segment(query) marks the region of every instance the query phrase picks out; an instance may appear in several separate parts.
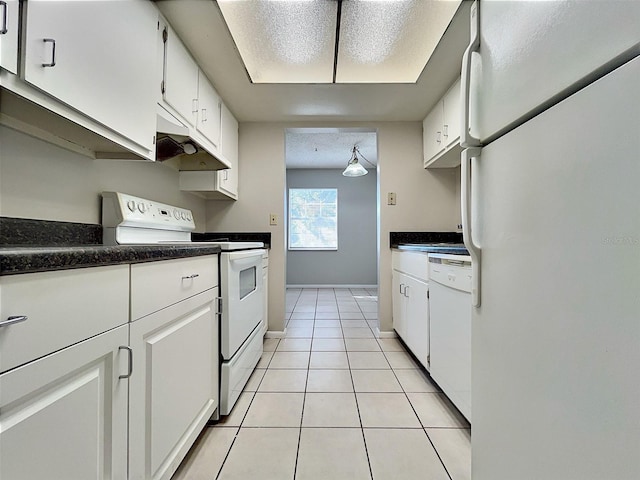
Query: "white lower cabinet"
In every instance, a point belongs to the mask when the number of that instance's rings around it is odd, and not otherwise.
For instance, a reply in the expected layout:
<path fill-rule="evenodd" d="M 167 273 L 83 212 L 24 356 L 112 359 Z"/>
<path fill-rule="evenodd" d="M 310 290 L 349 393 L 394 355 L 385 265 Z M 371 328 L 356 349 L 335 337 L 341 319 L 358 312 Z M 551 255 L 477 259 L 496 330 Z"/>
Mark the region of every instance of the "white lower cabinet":
<path fill-rule="evenodd" d="M 404 288 L 405 296 L 407 300 L 406 307 L 406 315 L 407 331 L 405 342 L 416 357 L 425 368 L 429 369 L 429 311 L 428 284 L 424 281 L 407 276 L 405 279 L 406 284 Z"/>
<path fill-rule="evenodd" d="M 170 479 L 204 426 L 218 406 L 218 322 L 214 307 L 217 291 L 217 256 L 209 256 L 180 260 L 172 260 L 136 265 L 132 265 L 132 307 L 141 304 L 136 297 L 140 295 L 152 295 L 158 300 L 165 300 L 163 308 L 133 321 L 130 328 L 130 345 L 134 354 L 134 369 L 131 377 L 129 413 L 129 480 Z M 197 281 L 210 277 L 209 283 L 197 285 Z"/>
<path fill-rule="evenodd" d="M 393 271 L 392 276 L 392 295 L 393 327 L 396 332 L 423 366 L 429 371 L 429 299 L 427 255 L 419 252 L 406 252 L 392 251 L 392 258 Z"/>
<path fill-rule="evenodd" d="M 203 428 L 218 406 L 219 362 L 218 318 L 215 307 L 218 294 L 218 256 L 211 255 L 130 265 L 122 265 L 0 277 L 0 352 L 4 358 L 0 368 L 0 480 L 81 480 L 170 479 Z M 7 322 L 12 317 L 22 321 Z"/>
<path fill-rule="evenodd" d="M 407 326 L 406 312 L 407 308 L 407 301 L 404 295 L 404 289 L 406 282 L 406 275 L 394 269 L 392 276 L 392 305 L 393 327 L 397 334 L 404 340 L 407 336 L 408 331 Z"/>
<path fill-rule="evenodd" d="M 31 362 L 0 375 L 0 478 L 10 480 L 56 479 L 73 480 L 107 479 L 120 480 L 127 478 L 127 406 L 128 382 L 126 378 L 127 371 L 128 351 L 119 347 L 128 345 L 128 324 L 114 329 Z"/>

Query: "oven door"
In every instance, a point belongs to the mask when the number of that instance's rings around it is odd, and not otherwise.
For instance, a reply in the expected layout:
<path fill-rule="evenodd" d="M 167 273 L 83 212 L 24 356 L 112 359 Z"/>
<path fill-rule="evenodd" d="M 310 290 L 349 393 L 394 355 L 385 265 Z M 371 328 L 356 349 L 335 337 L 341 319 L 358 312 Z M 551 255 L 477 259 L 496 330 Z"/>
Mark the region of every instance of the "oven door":
<path fill-rule="evenodd" d="M 220 338 L 221 342 L 221 353 L 224 360 L 230 360 L 256 327 L 262 324 L 264 317 L 263 283 L 262 272 L 262 257 L 266 250 L 262 249 L 242 251 L 223 252 L 220 258 L 222 309 Z"/>

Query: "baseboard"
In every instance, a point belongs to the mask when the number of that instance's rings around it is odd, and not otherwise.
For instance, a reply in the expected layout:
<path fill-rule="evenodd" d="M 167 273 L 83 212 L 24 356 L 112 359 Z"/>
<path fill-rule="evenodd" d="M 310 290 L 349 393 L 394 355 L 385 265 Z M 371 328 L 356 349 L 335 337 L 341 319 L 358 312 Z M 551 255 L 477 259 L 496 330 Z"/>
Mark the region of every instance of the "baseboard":
<path fill-rule="evenodd" d="M 264 338 L 284 338 L 286 335 L 286 326 L 284 330 L 285 331 L 273 331 L 269 330 L 265 333 Z"/>
<path fill-rule="evenodd" d="M 373 285 L 351 284 L 343 284 L 339 285 L 329 284 L 304 284 L 300 285 L 296 284 L 287 284 L 286 287 L 288 289 L 303 289 L 307 288 L 322 289 L 326 288 L 335 289 L 376 289 L 378 288 L 377 284 Z"/>
<path fill-rule="evenodd" d="M 379 338 L 396 338 L 397 336 L 396 332 L 392 330 L 393 331 L 380 331 L 378 326 L 377 328 L 376 326 L 375 333 L 376 337 Z"/>

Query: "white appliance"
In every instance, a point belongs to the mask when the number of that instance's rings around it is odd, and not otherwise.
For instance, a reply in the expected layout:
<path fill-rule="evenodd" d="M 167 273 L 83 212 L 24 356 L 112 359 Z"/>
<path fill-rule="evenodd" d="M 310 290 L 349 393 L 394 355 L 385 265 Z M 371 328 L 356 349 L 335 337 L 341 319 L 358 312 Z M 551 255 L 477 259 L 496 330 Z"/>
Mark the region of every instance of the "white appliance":
<path fill-rule="evenodd" d="M 640 474 L 640 384 L 634 375 L 640 362 L 640 206 L 640 56 L 640 1 L 486 2 L 471 8 L 471 43 L 463 58 L 462 97 L 464 108 L 462 134 L 462 200 L 464 241 L 473 259 L 472 377 L 473 409 L 472 462 L 474 480 L 636 480 Z"/>
<path fill-rule="evenodd" d="M 466 418 L 471 421 L 471 257 L 465 255 L 429 254 L 429 307 L 430 329 L 429 333 L 430 349 L 430 374 L 448 397 Z"/>
<path fill-rule="evenodd" d="M 265 311 L 263 288 L 263 257 L 266 253 L 263 242 L 232 242 L 224 241 L 202 242 L 191 242 L 191 233 L 195 228 L 192 211 L 118 192 L 103 192 L 102 215 L 104 244 L 111 245 L 154 244 L 203 244 L 220 246 L 222 251 L 219 256 L 220 288 L 220 354 L 221 358 L 220 377 L 220 415 L 228 415 L 262 354 Z"/>
<path fill-rule="evenodd" d="M 263 256 L 266 252 L 263 242 L 213 242 L 221 246 L 222 250 L 220 257 L 220 280 L 222 301 L 220 330 L 221 348 L 221 368 L 220 415 L 229 414 L 263 353 L 263 342 L 265 315 L 263 272 Z"/>

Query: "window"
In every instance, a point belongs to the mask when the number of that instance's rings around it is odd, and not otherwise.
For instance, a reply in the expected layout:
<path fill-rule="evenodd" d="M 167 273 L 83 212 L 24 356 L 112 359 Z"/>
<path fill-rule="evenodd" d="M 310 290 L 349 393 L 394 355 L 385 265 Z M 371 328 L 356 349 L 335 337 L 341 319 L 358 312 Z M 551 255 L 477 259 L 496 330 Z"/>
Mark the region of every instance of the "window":
<path fill-rule="evenodd" d="M 289 189 L 289 250 L 337 250 L 337 189 Z"/>

